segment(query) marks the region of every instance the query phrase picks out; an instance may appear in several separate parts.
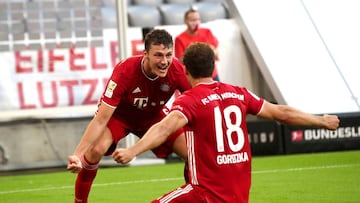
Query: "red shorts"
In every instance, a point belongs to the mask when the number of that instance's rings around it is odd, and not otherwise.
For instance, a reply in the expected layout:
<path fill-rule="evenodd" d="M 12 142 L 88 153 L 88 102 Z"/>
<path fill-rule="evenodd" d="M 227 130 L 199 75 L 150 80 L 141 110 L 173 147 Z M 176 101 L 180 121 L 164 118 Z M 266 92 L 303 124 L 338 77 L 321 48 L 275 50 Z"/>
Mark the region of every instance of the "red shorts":
<path fill-rule="evenodd" d="M 107 156 L 112 154 L 115 150 L 119 141 L 130 133 L 134 133 L 137 137 L 141 138 L 146 132 L 146 130 L 142 131 L 131 131 L 126 124 L 125 124 L 121 121 L 113 117 L 112 117 L 109 121 L 107 125 L 112 134 L 113 139 L 113 143 L 105 154 Z M 183 130 L 181 127 L 179 130 L 169 136 L 165 142 L 163 144 L 156 148 L 152 149 L 153 153 L 159 158 L 165 158 L 169 156 L 173 151 L 173 145 L 177 137 L 181 135 L 182 132 L 183 134 Z"/>
<path fill-rule="evenodd" d="M 165 202 L 165 199 L 167 203 L 189 203 L 187 202 L 196 203 L 214 203 L 219 201 L 215 200 L 210 193 L 210 192 L 203 188 L 198 186 L 189 184 L 186 184 L 162 196 L 157 199 L 152 201 L 151 203 L 156 203 Z"/>

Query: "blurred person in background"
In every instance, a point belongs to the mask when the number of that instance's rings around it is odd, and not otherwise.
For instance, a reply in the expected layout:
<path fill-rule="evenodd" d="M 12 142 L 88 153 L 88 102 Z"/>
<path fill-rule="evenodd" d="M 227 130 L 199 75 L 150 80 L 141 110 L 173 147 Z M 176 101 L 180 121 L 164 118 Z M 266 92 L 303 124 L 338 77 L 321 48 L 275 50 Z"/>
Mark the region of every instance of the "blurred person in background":
<path fill-rule="evenodd" d="M 184 50 L 191 44 L 195 42 L 203 42 L 209 44 L 213 50 L 217 61 L 219 59 L 218 54 L 218 39 L 215 37 L 210 29 L 201 27 L 201 18 L 199 13 L 196 7 L 192 7 L 184 13 L 184 22 L 186 25 L 187 29 L 175 37 L 175 56 L 181 60 L 182 62 Z M 215 65 L 214 71 L 212 75 L 213 79 L 217 81 L 220 81 L 217 68 Z"/>

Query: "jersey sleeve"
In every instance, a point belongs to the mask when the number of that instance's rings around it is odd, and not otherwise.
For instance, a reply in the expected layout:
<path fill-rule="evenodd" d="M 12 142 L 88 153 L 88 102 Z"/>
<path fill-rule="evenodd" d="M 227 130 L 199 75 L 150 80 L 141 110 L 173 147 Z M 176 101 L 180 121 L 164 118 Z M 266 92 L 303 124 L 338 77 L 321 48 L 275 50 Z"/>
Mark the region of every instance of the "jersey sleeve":
<path fill-rule="evenodd" d="M 126 64 L 123 62 L 119 62 L 114 68 L 111 76 L 108 81 L 105 89 L 102 96 L 102 102 L 104 102 L 108 105 L 112 107 L 116 108 L 120 101 L 121 95 L 123 95 L 126 90 L 126 84 L 128 84 L 126 81 L 126 75 L 124 74 L 123 67 Z"/>
<path fill-rule="evenodd" d="M 194 102 L 189 101 L 189 97 L 185 97 L 182 95 L 180 95 L 174 102 L 170 110 L 171 111 L 177 111 L 181 113 L 187 121 L 188 122 L 192 120 L 192 113 L 191 115 L 192 110 L 191 109 L 194 104 Z"/>
<path fill-rule="evenodd" d="M 255 115 L 259 114 L 261 111 L 263 107 L 264 103 L 264 99 L 251 92 L 251 91 L 245 88 L 244 89 L 245 94 L 246 92 L 246 97 L 248 105 L 248 113 Z"/>

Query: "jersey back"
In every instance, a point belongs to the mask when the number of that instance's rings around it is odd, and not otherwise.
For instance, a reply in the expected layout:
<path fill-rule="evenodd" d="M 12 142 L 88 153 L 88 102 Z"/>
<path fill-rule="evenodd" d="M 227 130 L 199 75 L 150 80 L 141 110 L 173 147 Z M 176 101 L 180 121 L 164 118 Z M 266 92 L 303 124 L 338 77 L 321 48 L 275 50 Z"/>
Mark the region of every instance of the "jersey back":
<path fill-rule="evenodd" d="M 188 121 L 187 125 L 184 127 L 188 149 L 188 159 L 191 183 L 208 189 L 213 195 L 216 202 L 239 203 L 248 202 L 248 198 L 251 180 L 251 154 L 245 118 L 247 114 L 258 114 L 263 106 L 264 100 L 253 94 L 245 88 L 233 86 L 218 82 L 207 84 L 200 84 L 181 95 L 173 104 L 172 111 L 181 111 Z"/>

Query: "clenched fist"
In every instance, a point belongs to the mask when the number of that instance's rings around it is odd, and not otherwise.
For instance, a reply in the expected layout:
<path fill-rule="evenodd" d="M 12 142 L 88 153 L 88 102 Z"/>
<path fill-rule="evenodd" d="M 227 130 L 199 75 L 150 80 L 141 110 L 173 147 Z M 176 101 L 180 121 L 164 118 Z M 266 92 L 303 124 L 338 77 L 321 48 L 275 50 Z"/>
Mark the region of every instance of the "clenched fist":
<path fill-rule="evenodd" d="M 126 148 L 120 148 L 118 149 L 117 149 L 112 153 L 112 157 L 117 163 L 126 164 L 130 162 L 135 156 L 131 151 L 132 150 L 130 150 Z"/>
<path fill-rule="evenodd" d="M 81 161 L 78 156 L 74 155 L 72 155 L 68 157 L 68 161 L 67 170 L 71 171 L 72 173 L 76 173 L 80 172 L 81 168 L 82 170 L 82 165 Z"/>

